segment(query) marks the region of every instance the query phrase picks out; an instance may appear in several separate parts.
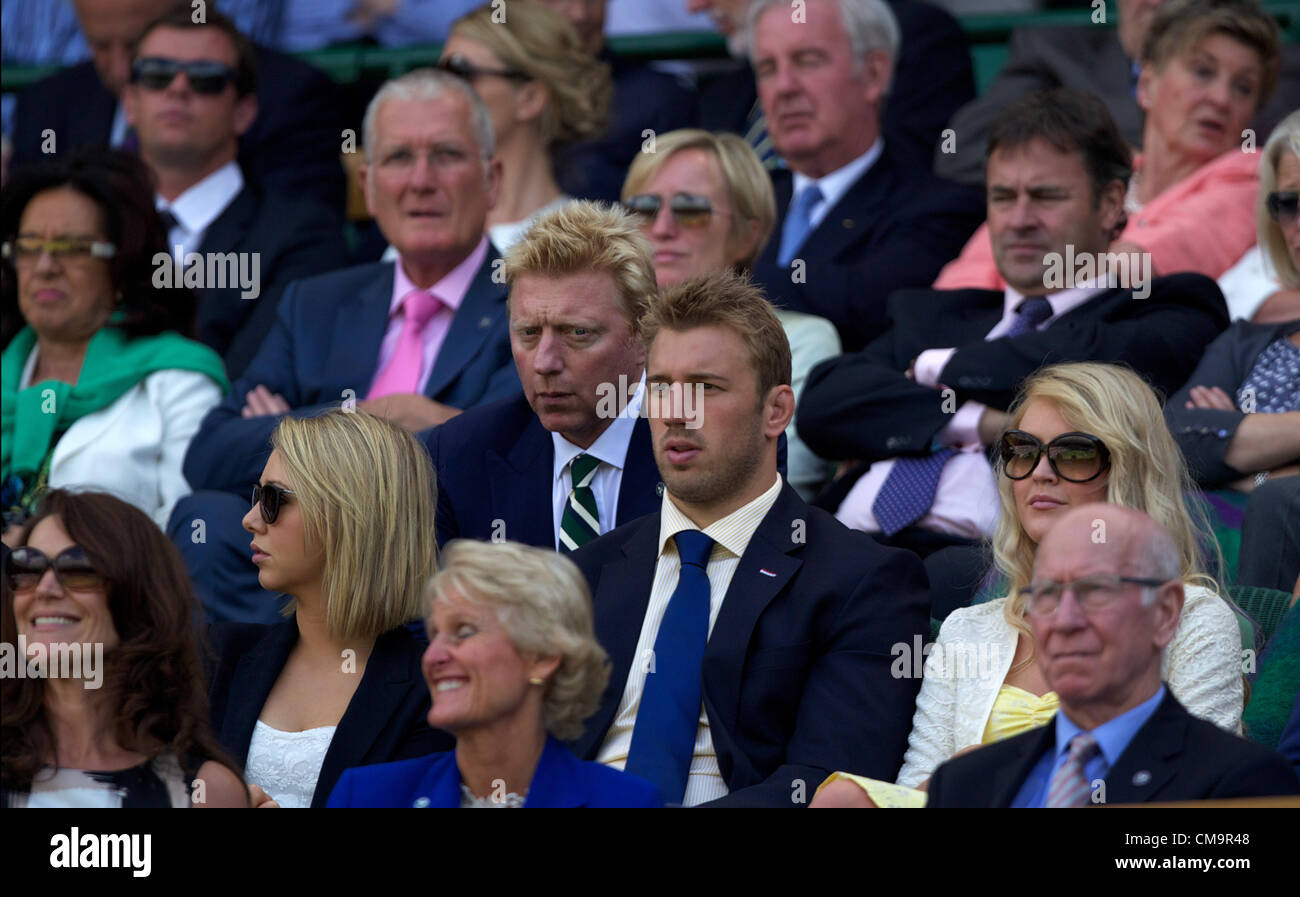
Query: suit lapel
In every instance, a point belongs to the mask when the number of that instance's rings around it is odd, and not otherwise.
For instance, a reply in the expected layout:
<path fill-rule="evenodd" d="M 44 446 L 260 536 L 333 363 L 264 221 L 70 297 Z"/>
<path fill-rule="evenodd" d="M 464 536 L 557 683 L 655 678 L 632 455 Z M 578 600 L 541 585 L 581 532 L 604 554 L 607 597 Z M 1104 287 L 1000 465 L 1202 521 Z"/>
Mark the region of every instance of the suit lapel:
<path fill-rule="evenodd" d="M 1047 724 L 1034 731 L 1031 736 L 1015 740 L 1021 751 L 1016 756 L 990 773 L 988 793 L 992 795 L 992 806 L 999 808 L 1010 807 L 1033 768 L 1045 752 L 1053 749 L 1055 745 L 1056 724 L 1054 716 Z"/>
<path fill-rule="evenodd" d="M 652 439 L 647 417 L 638 417 L 629 443 L 620 484 L 615 525 L 619 526 L 658 510 L 662 502 L 661 482 L 653 453 Z"/>
<path fill-rule="evenodd" d="M 807 237 L 799 252 L 800 256 L 810 261 L 830 261 L 847 247 L 861 240 L 871 229 L 878 217 L 877 210 L 889 200 L 895 178 L 894 165 L 887 152 L 882 154 L 867 171 L 853 183 Z M 782 170 L 772 174 L 779 217 L 774 230 L 775 237 L 766 250 L 774 260 L 779 252 L 780 237 L 793 193 L 793 174 Z"/>
<path fill-rule="evenodd" d="M 1186 713 L 1166 688 L 1166 694 L 1155 712 L 1137 732 L 1106 776 L 1106 803 L 1144 803 L 1154 800 L 1174 778 L 1177 770 L 1176 760 L 1183 752 L 1187 727 Z"/>
<path fill-rule="evenodd" d="M 574 752 L 579 758 L 590 759 L 604 738 L 623 696 L 652 589 L 657 557 L 660 514 L 654 513 L 632 524 L 637 529 L 623 546 L 623 555 L 602 567 L 597 593 L 593 596 L 596 641 L 609 653 L 612 664 L 611 675 L 599 709 L 587 722 L 583 735 L 575 744 Z"/>
<path fill-rule="evenodd" d="M 524 807 L 563 808 L 584 806 L 587 801 L 581 787 L 582 777 L 581 762 L 571 754 L 565 746 L 555 739 L 548 736 L 539 762 L 529 786 Z"/>
<path fill-rule="evenodd" d="M 198 249 L 202 253 L 229 253 L 238 251 L 246 234 L 251 230 L 258 203 L 254 192 L 246 185 L 208 228 Z M 231 318 L 226 338 L 232 338 L 252 310 L 254 302 L 240 299 L 237 284 L 223 289 L 205 288 L 200 290 L 196 321 L 201 333 L 211 322 Z"/>
<path fill-rule="evenodd" d="M 485 261 L 476 273 L 439 350 L 424 392 L 426 396 L 436 399 L 463 370 L 480 349 L 496 324 L 506 314 L 505 291 L 503 284 L 492 283 L 493 264 L 500 256 L 490 247 Z"/>
<path fill-rule="evenodd" d="M 222 725 L 221 740 L 245 764 L 256 722 L 264 705 L 298 638 L 297 624 L 292 620 L 269 626 L 261 639 L 240 658 L 230 682 L 232 694 L 227 703 L 229 708 Z"/>
<path fill-rule="evenodd" d="M 553 548 L 555 544 L 554 519 L 551 478 L 554 460 L 554 440 L 530 410 L 527 423 L 517 442 L 506 457 L 488 451 L 487 461 L 490 474 L 491 508 L 508 509 L 505 538 L 531 545 Z"/>
<path fill-rule="evenodd" d="M 378 274 L 372 282 L 339 308 L 330 345 L 330 363 L 326 369 L 333 378 L 332 388 L 321 397 L 309 397 L 307 401 L 339 401 L 343 389 L 354 389 L 361 400 L 368 393 L 377 369 L 380 349 L 389 320 L 394 278 L 394 263 L 377 267 Z"/>

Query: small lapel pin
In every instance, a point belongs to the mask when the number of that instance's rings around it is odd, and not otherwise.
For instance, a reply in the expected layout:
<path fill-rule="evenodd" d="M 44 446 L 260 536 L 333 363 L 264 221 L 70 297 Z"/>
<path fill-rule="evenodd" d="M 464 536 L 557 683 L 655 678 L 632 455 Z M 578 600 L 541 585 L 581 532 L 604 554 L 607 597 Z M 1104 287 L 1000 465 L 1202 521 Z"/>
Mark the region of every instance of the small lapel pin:
<path fill-rule="evenodd" d="M 656 487 L 656 492 L 658 497 L 662 497 L 665 490 L 665 486 L 663 482 L 659 482 Z"/>
<path fill-rule="evenodd" d="M 413 803 L 413 808 L 427 808 L 430 804 L 430 798 L 422 796 L 416 799 Z"/>
<path fill-rule="evenodd" d="M 1146 770 L 1140 770 L 1133 775 L 1132 782 L 1133 786 L 1144 786 L 1149 783 L 1152 777 L 1151 773 Z"/>
<path fill-rule="evenodd" d="M 854 225 L 854 221 L 851 217 L 842 219 L 842 224 L 843 228 L 848 229 L 852 229 Z"/>
<path fill-rule="evenodd" d="M 775 578 L 776 576 L 775 572 L 770 571 L 765 568 L 760 568 L 759 572 L 769 577 Z"/>
<path fill-rule="evenodd" d="M 486 329 L 491 326 L 493 318 L 489 316 L 482 316 L 478 324 L 479 329 Z"/>

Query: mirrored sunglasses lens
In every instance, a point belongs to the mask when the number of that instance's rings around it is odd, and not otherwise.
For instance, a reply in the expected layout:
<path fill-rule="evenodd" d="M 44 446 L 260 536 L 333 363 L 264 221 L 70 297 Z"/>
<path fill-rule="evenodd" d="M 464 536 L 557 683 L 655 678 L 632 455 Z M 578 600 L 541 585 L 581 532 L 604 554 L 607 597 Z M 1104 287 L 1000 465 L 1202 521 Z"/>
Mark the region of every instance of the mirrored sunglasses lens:
<path fill-rule="evenodd" d="M 1085 480 L 1097 473 L 1100 465 L 1100 453 L 1096 444 L 1085 440 L 1072 440 L 1054 444 L 1050 449 L 1050 457 L 1055 460 L 1058 473 L 1066 479 Z"/>
<path fill-rule="evenodd" d="M 1038 448 L 1037 444 L 1022 437 L 1007 435 L 1002 441 L 1002 454 L 1007 475 L 1012 478 L 1022 478 L 1032 471 L 1038 459 Z"/>

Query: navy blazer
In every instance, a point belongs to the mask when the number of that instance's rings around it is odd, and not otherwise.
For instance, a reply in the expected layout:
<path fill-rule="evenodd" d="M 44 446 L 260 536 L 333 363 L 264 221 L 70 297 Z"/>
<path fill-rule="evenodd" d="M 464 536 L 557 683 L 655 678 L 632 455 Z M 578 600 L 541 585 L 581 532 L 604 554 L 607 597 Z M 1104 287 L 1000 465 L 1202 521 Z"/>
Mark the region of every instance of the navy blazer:
<path fill-rule="evenodd" d="M 340 135 L 343 124 L 335 85 L 317 68 L 279 52 L 256 46 L 259 75 L 257 94 L 259 112 L 250 129 L 239 139 L 239 164 L 250 181 L 267 190 L 312 200 L 325 207 L 332 223 L 341 227 L 346 182 L 339 156 Z M 14 115 L 14 168 L 43 158 L 44 130 L 54 130 L 56 153 L 91 145 L 108 145 L 118 101 L 101 82 L 91 61 L 59 70 L 19 94 Z"/>
<path fill-rule="evenodd" d="M 225 490 L 244 496 L 257 481 L 270 452 L 269 438 L 279 421 L 278 414 L 245 419 L 241 415 L 246 393 L 259 383 L 284 397 L 296 417 L 312 416 L 343 402 L 364 400 L 377 370 L 380 347 L 388 325 L 394 275 L 394 262 L 358 266 L 291 283 L 280 300 L 275 321 L 251 364 L 223 401 L 206 416 L 187 453 L 182 470 L 193 488 Z M 505 286 L 492 281 L 493 264 L 499 256 L 490 249 L 452 321 L 423 393 L 429 398 L 463 409 L 520 393 L 521 388 L 510 351 Z"/>
<path fill-rule="evenodd" d="M 795 264 L 784 268 L 777 263 L 783 225 L 792 198 L 793 175 L 789 170 L 772 171 L 778 216 L 772 235 L 751 274 L 775 305 L 827 318 L 837 327 L 845 351 L 856 351 L 878 335 L 886 324 L 886 298 L 900 288 L 929 286 L 984 219 L 985 203 L 976 190 L 942 181 L 900 153 L 886 137 L 882 154 L 833 206 L 795 254 L 806 265 L 802 272 Z"/>
<path fill-rule="evenodd" d="M 240 378 L 274 323 L 279 300 L 289 282 L 335 269 L 346 262 L 347 250 L 342 231 L 331 211 L 316 203 L 279 195 L 269 195 L 248 183 L 209 226 L 197 251 L 205 253 L 258 253 L 260 292 L 255 298 L 243 299 L 239 283 L 222 289 L 210 286 L 198 291 L 196 337 L 222 355 L 230 379 Z"/>
<path fill-rule="evenodd" d="M 437 540 L 440 547 L 455 538 L 506 539 L 548 549 L 555 549 L 554 512 L 552 502 L 552 477 L 554 461 L 554 441 L 522 395 L 470 410 L 441 425 L 422 432 L 437 474 Z M 661 485 L 646 418 L 637 419 L 628 448 L 617 502 L 616 525 L 621 525 L 660 508 Z"/>
<path fill-rule="evenodd" d="M 883 546 L 806 503 L 785 483 L 775 503 L 758 526 L 736 570 L 709 637 L 702 666 L 702 697 L 721 774 L 730 792 L 718 805 L 791 807 L 806 805 L 819 783 L 835 769 L 887 780 L 897 775 L 907 743 L 919 680 L 890 673 L 896 645 L 909 645 L 929 632 L 928 588 L 924 569 L 916 554 Z M 600 706 L 573 747 L 577 756 L 591 760 L 598 754 L 625 690 L 654 580 L 661 514 L 655 513 L 613 530 L 570 555 L 586 576 L 592 592 L 596 636 L 612 659 L 612 673 Z"/>
<path fill-rule="evenodd" d="M 658 787 L 641 778 L 600 764 L 580 761 L 559 741 L 549 735 L 526 795 L 524 808 L 656 808 L 664 806 Z M 350 769 L 344 772 L 328 801 L 328 807 L 404 808 L 411 807 L 459 808 L 461 803 L 461 779 L 454 750 L 414 759 Z"/>
<path fill-rule="evenodd" d="M 414 627 L 402 626 L 384 633 L 376 640 L 360 683 L 336 729 L 322 765 L 311 806 L 322 808 L 343 771 L 350 767 L 415 757 L 454 748 L 454 739 L 444 731 L 431 729 L 426 721 L 431 705 L 428 688 L 421 673 L 421 658 L 426 647 Z M 222 746 L 243 765 L 246 760 L 256 721 L 298 638 L 297 622 L 292 618 L 277 624 L 216 624 L 209 628 L 209 636 L 217 657 L 208 674 L 213 728 Z"/>
<path fill-rule="evenodd" d="M 944 291 L 922 290 L 900 291 L 888 300 L 889 325 L 885 333 L 864 350 L 825 361 L 811 370 L 798 410 L 797 431 L 815 453 L 829 459 L 859 459 L 870 462 L 901 455 L 929 453 L 934 438 L 952 419 L 935 389 L 915 383 L 905 376 L 911 362 L 925 349 L 957 347 L 938 380 L 953 389 L 958 406 L 968 398 L 1001 410 L 1008 408 L 1024 379 L 1041 367 L 1056 363 L 1092 361 L 1126 364 L 1166 395 L 1184 382 L 1206 346 L 1229 322 L 1223 297 L 1214 281 L 1200 274 L 1186 273 L 1154 278 L 1147 298 L 1134 300 L 1131 289 L 1108 289 L 1052 322 L 1044 331 L 989 341 L 984 338 L 1003 315 L 1004 293 L 977 289 Z M 845 475 L 835 484 L 846 491 L 854 477 Z"/>
<path fill-rule="evenodd" d="M 1167 689 L 1165 697 L 1107 773 L 1105 781 L 1105 804 L 1139 803 L 1300 794 L 1300 782 L 1283 756 L 1227 732 L 1190 714 Z M 927 807 L 1010 807 L 1036 763 L 1055 746 L 1055 717 L 1046 725 L 957 757 L 937 767 L 928 785 Z"/>
<path fill-rule="evenodd" d="M 1275 340 L 1286 338 L 1300 329 L 1300 320 L 1272 324 L 1256 324 L 1245 321 L 1237 321 L 1209 345 L 1195 370 L 1180 390 L 1166 403 L 1165 414 L 1168 426 L 1183 452 L 1193 479 L 1204 488 L 1214 488 L 1247 475 L 1226 464 L 1225 457 L 1228 447 L 1246 413 L 1239 410 L 1185 408 L 1193 386 L 1217 386 L 1236 401 L 1237 392 L 1253 368 L 1260 354 Z"/>

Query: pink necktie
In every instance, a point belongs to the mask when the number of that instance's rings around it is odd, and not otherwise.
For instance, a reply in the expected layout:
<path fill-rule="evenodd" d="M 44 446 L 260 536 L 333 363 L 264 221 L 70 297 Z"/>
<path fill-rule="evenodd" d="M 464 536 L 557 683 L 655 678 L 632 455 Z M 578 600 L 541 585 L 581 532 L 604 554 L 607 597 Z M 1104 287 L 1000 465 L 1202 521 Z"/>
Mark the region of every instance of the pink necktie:
<path fill-rule="evenodd" d="M 441 301 L 430 293 L 420 290 L 412 290 L 403 299 L 403 321 L 395 349 L 386 366 L 374 382 L 368 398 L 373 399 L 388 395 L 402 393 L 417 393 L 424 353 L 423 333 L 426 326 L 442 305 Z"/>

